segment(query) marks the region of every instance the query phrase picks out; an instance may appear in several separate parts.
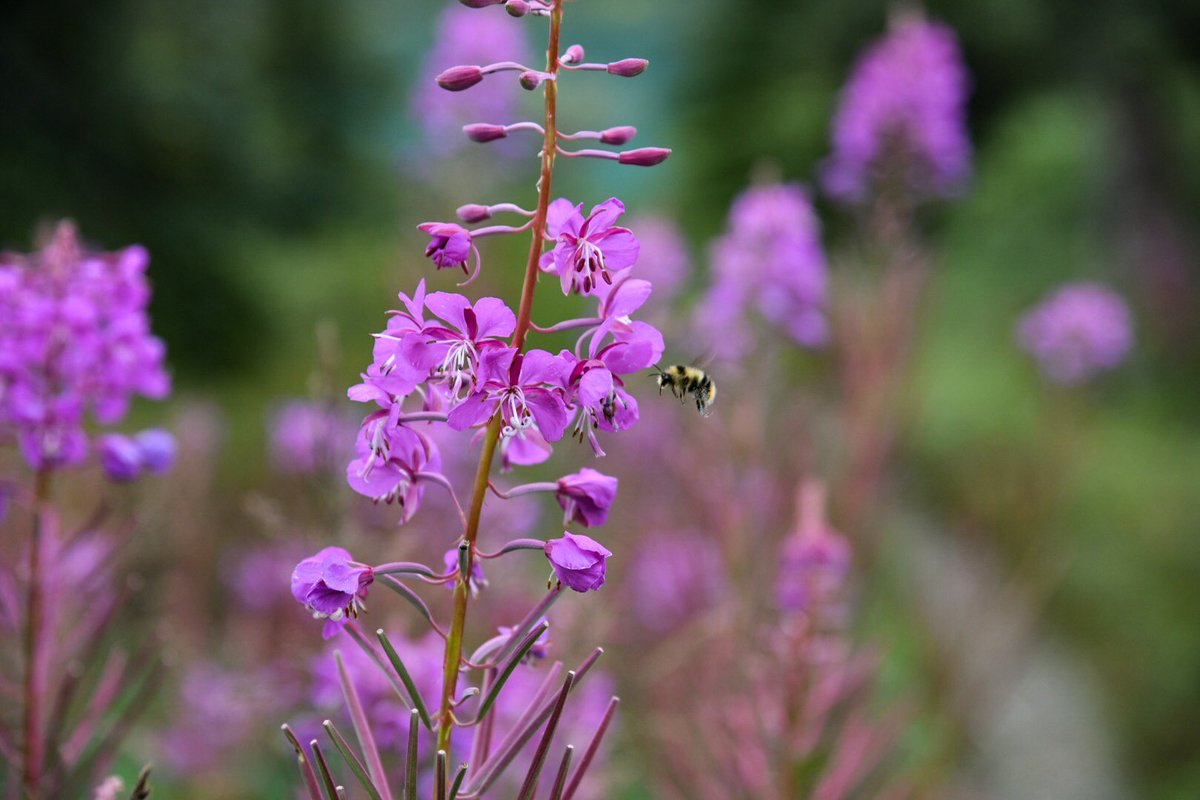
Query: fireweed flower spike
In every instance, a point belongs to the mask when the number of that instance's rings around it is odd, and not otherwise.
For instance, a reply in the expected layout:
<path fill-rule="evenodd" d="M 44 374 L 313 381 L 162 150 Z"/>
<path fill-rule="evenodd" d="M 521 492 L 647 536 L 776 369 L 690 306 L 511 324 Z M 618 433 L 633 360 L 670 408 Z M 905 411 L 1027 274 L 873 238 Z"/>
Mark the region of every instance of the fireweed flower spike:
<path fill-rule="evenodd" d="M 589 537 L 564 531 L 563 538 L 549 541 L 545 544 L 545 554 L 551 565 L 558 580 L 569 588 L 577 592 L 585 592 L 598 589 L 604 584 L 607 560 L 613 553 Z"/>
<path fill-rule="evenodd" d="M 950 195 L 960 188 L 969 174 L 971 148 L 965 125 L 965 106 L 970 81 L 953 30 L 907 12 L 896 17 L 889 33 L 862 56 L 844 90 L 833 124 L 833 152 L 823 168 L 823 183 L 830 196 L 857 204 L 888 181 L 901 183 L 903 189 L 914 196 L 926 199 Z"/>
<path fill-rule="evenodd" d="M 588 66 L 581 46 L 572 45 L 559 60 L 565 0 L 469 0 L 464 4 L 509 25 L 523 25 L 531 17 L 549 17 L 546 65 L 525 65 L 518 52 L 462 66 L 441 65 L 436 84 L 465 97 L 489 86 L 491 73 L 514 72 L 523 88 L 544 95 L 544 116 L 538 121 L 507 122 L 508 113 L 463 126 L 467 139 L 489 143 L 519 132 L 540 137 L 536 204 L 470 202 L 457 208 L 459 223 L 431 222 L 419 226 L 429 237 L 426 253 L 438 269 L 461 268 L 473 278 L 482 271 L 482 240 L 488 236 L 528 232 L 531 238 L 519 302 L 514 309 L 499 299 L 426 291 L 424 282 L 394 310 L 385 330 L 376 335 L 372 362 L 348 396 L 373 407 L 362 422 L 347 475 L 351 487 L 374 500 L 399 504 L 401 522 L 413 515 L 429 482 L 449 491 L 464 525 L 448 545 L 443 574 L 409 563 L 381 564 L 375 572 L 339 548 L 329 548 L 299 564 L 292 583 L 295 598 L 327 621 L 328 634 L 344 625 L 357 646 L 374 647 L 352 619 L 373 577 L 400 594 L 435 627 L 436 643 L 445 641 L 441 669 L 418 693 L 431 699 L 423 726 L 437 733 L 436 747 L 423 752 L 458 750 L 464 734 L 472 740 L 460 797 L 486 797 L 508 767 L 526 757 L 525 745 L 542 731 L 528 771 L 510 787 L 535 787 L 560 719 L 567 724 L 562 705 L 592 668 L 599 648 L 572 672 L 555 663 L 500 737 L 493 738 L 495 708 L 502 709 L 510 686 L 530 683 L 520 664 L 545 655 L 544 625 L 537 624 L 565 587 L 581 593 L 601 587 L 611 552 L 587 536 L 569 533 L 549 542 L 531 538 L 505 515 L 491 515 L 484 535 L 496 541 L 481 542 L 481 516 L 497 454 L 503 469 L 544 461 L 570 425 L 600 453 L 593 430 L 621 431 L 638 420 L 637 401 L 625 389 L 621 377 L 652 365 L 665 349 L 661 333 L 634 317 L 650 294 L 650 282 L 634 276 L 639 245 L 632 231 L 617 224 L 625 206 L 616 197 L 597 205 L 585 217 L 582 206 L 552 196 L 554 170 L 558 155 L 592 156 L 643 167 L 661 163 L 671 151 L 650 146 L 626 151 L 561 151 L 559 138 L 590 139 L 620 147 L 637 133 L 631 125 L 562 135 L 558 128 L 558 97 L 564 66 L 629 78 L 644 71 L 647 62 L 634 58 Z M 489 574 L 531 550 L 542 550 L 559 581 L 516 627 L 463 656 L 470 598 L 487 589 L 479 563 L 486 558 Z M 552 483 L 519 486 L 497 500 L 538 491 L 554 495 L 569 523 L 587 526 L 604 523 L 619 481 L 587 468 Z M 535 288 L 542 270 L 556 272 L 566 295 L 592 295 L 595 314 L 538 328 L 532 325 Z M 388 796 L 381 771 L 364 708 L 343 685 L 368 770 L 349 765 L 371 795 Z M 442 471 L 437 441 L 448 455 L 456 434 L 463 450 L 479 445 L 479 461 L 471 487 L 458 487 Z M 574 348 L 556 353 L 526 346 L 531 332 L 582 330 Z M 429 585 L 451 585 L 454 603 L 449 621 L 440 623 L 416 590 Z M 565 793 L 573 795 L 607 728 L 616 700 L 610 700 Z M 406 645 L 369 660 L 389 668 L 406 684 L 413 677 Z M 414 723 L 404 773 L 416 779 L 421 720 Z M 474 227 L 503 212 L 525 218 L 520 226 Z M 336 751 L 346 754 L 348 745 L 330 725 Z M 510 13 L 501 15 L 485 7 L 503 4 Z"/>
<path fill-rule="evenodd" d="M 1074 385 L 1085 383 L 1102 372 L 1116 368 L 1125 358 L 1133 342 L 1132 325 L 1128 306 L 1120 296 L 1103 285 L 1089 282 L 1080 282 L 1062 287 L 1023 317 L 1017 328 L 1017 339 L 1020 345 L 1035 358 L 1046 377 L 1057 384 Z"/>

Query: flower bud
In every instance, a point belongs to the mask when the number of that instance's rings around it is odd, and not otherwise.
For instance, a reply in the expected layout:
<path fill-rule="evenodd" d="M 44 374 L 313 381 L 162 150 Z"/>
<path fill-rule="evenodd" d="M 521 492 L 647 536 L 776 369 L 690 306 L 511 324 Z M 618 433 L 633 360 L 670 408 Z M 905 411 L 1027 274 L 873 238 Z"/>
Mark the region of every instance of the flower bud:
<path fill-rule="evenodd" d="M 484 8 L 490 6 L 504 3 L 506 0 L 458 0 L 461 4 L 470 8 Z"/>
<path fill-rule="evenodd" d="M 472 65 L 462 65 L 449 68 L 438 75 L 436 81 L 440 87 L 449 91 L 463 91 L 481 82 L 483 78 L 483 73 L 480 67 Z"/>
<path fill-rule="evenodd" d="M 607 73 L 623 77 L 633 77 L 642 73 L 648 65 L 647 59 L 633 58 L 629 58 L 607 64 Z"/>
<path fill-rule="evenodd" d="M 148 429 L 137 434 L 133 439 L 140 452 L 141 465 L 149 472 L 155 474 L 163 474 L 169 471 L 174 463 L 176 455 L 176 443 L 174 437 L 167 431 L 160 429 Z"/>
<path fill-rule="evenodd" d="M 577 64 L 582 62 L 585 57 L 585 52 L 583 47 L 577 43 L 569 46 L 560 59 L 560 62 L 566 64 Z"/>
<path fill-rule="evenodd" d="M 142 461 L 141 450 L 130 437 L 120 434 L 107 434 L 100 440 L 100 458 L 102 467 L 106 475 L 111 481 L 124 483 L 134 481 L 140 476 L 142 469 Z"/>
<path fill-rule="evenodd" d="M 605 144 L 616 145 L 621 145 L 625 144 L 635 136 L 637 131 L 636 127 L 630 126 L 617 126 L 601 131 L 600 141 Z"/>
<path fill-rule="evenodd" d="M 598 589 L 605 583 L 606 561 L 613 553 L 589 537 L 565 532 L 562 538 L 545 542 L 544 553 L 550 562 L 557 579 L 574 591 L 581 592 Z"/>
<path fill-rule="evenodd" d="M 672 151 L 668 148 L 648 147 L 623 152 L 618 154 L 618 162 L 623 164 L 648 167 L 660 164 L 668 158 Z"/>
<path fill-rule="evenodd" d="M 519 81 L 522 88 L 531 91 L 536 89 L 540 86 L 544 79 L 544 74 L 533 70 L 528 70 L 521 73 L 519 77 Z"/>
<path fill-rule="evenodd" d="M 512 16 L 517 18 L 525 16 L 529 11 L 529 4 L 524 0 L 508 0 L 505 7 L 507 12 Z"/>
<path fill-rule="evenodd" d="M 467 204 L 459 207 L 456 211 L 456 214 L 461 221 L 468 223 L 477 223 L 489 219 L 492 215 L 489 207 L 481 204 Z"/>
<path fill-rule="evenodd" d="M 474 142 L 483 143 L 506 137 L 507 133 L 505 128 L 499 125 L 483 123 L 467 124 L 463 128 L 464 133 Z"/>

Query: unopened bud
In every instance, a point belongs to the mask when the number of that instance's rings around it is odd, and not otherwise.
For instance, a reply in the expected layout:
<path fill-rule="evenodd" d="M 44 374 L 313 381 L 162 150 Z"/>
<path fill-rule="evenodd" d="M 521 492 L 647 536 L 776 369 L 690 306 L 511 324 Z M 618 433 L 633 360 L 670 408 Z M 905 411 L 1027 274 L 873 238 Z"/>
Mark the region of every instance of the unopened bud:
<path fill-rule="evenodd" d="M 490 6 L 504 3 L 506 0 L 458 0 L 461 4 L 470 8 L 484 8 Z"/>
<path fill-rule="evenodd" d="M 505 7 L 507 12 L 512 16 L 517 18 L 525 16 L 529 11 L 530 7 L 526 0 L 508 0 Z"/>
<path fill-rule="evenodd" d="M 463 128 L 464 132 L 473 142 L 484 143 L 507 137 L 506 127 L 498 125 L 483 123 L 466 124 Z"/>
<path fill-rule="evenodd" d="M 449 91 L 463 91 L 481 82 L 483 78 L 483 73 L 480 67 L 472 65 L 463 65 L 449 68 L 438 75 L 436 81 L 440 87 Z"/>
<path fill-rule="evenodd" d="M 582 62 L 585 56 L 584 48 L 578 44 L 574 44 L 569 46 L 559 61 L 568 64 L 577 64 Z"/>
<path fill-rule="evenodd" d="M 492 215 L 489 207 L 481 204 L 467 204 L 459 207 L 456 211 L 456 214 L 461 221 L 468 223 L 477 223 L 489 219 Z"/>
<path fill-rule="evenodd" d="M 607 64 L 607 73 L 623 77 L 631 77 L 639 75 L 645 70 L 648 65 L 647 59 L 633 58 L 629 58 Z"/>
<path fill-rule="evenodd" d="M 632 126 L 620 126 L 607 129 L 600 132 L 600 141 L 605 144 L 616 145 L 622 145 L 628 142 L 636 135 L 637 129 Z"/>
<path fill-rule="evenodd" d="M 540 86 L 544 79 L 544 74 L 533 70 L 528 70 L 521 73 L 519 77 L 519 81 L 522 88 L 531 91 L 536 89 Z"/>
<path fill-rule="evenodd" d="M 661 163 L 667 159 L 672 151 L 666 148 L 648 147 L 618 153 L 618 163 L 639 166 L 653 166 Z"/>

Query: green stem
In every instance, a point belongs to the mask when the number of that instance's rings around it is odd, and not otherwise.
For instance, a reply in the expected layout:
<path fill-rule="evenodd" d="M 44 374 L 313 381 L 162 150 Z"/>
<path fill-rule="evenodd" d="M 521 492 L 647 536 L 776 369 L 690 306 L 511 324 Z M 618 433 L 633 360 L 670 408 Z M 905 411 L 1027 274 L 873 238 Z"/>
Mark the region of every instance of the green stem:
<path fill-rule="evenodd" d="M 41 609 L 40 562 L 42 546 L 42 508 L 49 494 L 50 472 L 41 468 L 35 475 L 32 531 L 29 545 L 27 617 L 26 624 L 23 711 L 23 752 L 22 785 L 26 797 L 36 800 L 37 796 L 44 756 L 41 705 L 43 690 L 42 682 Z"/>
<path fill-rule="evenodd" d="M 453 725 L 452 701 L 456 694 L 469 595 L 467 581 L 475 559 L 480 516 L 501 428 L 501 417 L 498 412 L 488 423 L 475 480 L 463 538 L 470 544 L 468 570 L 459 574 L 455 587 L 453 615 L 445 652 L 442 693 L 439 716 L 438 749 L 450 754 L 450 738 Z M 558 59 L 564 0 L 555 0 L 551 13 L 547 61 L 547 72 L 553 77 L 545 82 L 545 138 L 543 143 L 538 205 L 533 221 L 530 250 L 524 277 L 516 327 L 511 345 L 521 351 L 530 328 L 533 298 L 538 276 L 538 264 L 542 253 L 555 159 L 557 132 L 556 123 Z"/>

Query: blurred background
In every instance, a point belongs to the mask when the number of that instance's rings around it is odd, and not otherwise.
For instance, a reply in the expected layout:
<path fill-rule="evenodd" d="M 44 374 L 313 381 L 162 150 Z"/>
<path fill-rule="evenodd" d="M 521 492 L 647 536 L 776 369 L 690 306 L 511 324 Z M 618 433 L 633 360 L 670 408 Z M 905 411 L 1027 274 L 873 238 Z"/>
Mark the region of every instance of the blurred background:
<path fill-rule="evenodd" d="M 975 151 L 970 187 L 921 221 L 933 261 L 902 398 L 878 563 L 859 584 L 860 632 L 882 651 L 885 690 L 915 709 L 902 741 L 909 761 L 970 797 L 1200 797 L 1200 392 L 1196 220 L 1200 218 L 1200 5 L 1184 1 L 944 0 L 924 9 L 956 30 L 972 80 L 968 122 Z M 262 489 L 272 481 L 267 419 L 285 398 L 340 393 L 369 361 L 370 334 L 421 275 L 445 290 L 453 280 L 431 275 L 415 225 L 467 202 L 530 202 L 533 170 L 518 143 L 499 152 L 452 148 L 421 94 L 444 0 L 238 0 L 101 0 L 18 2 L 0 9 L 0 247 L 27 251 L 40 223 L 73 217 L 86 238 L 107 250 L 138 241 L 150 250 L 154 329 L 165 338 L 177 388 L 172 404 L 139 410 L 146 420 L 220 428 L 202 515 L 150 517 L 193 538 L 198 595 L 184 602 L 161 586 L 166 629 L 208 625 L 185 616 L 242 614 L 219 589 L 220 555 L 230 543 L 280 521 Z M 618 194 L 634 213 L 672 217 L 685 233 L 694 268 L 683 284 L 684 301 L 705 286 L 706 245 L 723 229 L 730 202 L 757 175 L 811 183 L 830 148 L 830 120 L 855 56 L 886 29 L 889 7 L 881 1 L 580 0 L 570 7 L 566 35 L 601 60 L 644 55 L 652 69 L 635 82 L 575 77 L 561 113 L 572 129 L 634 123 L 641 142 L 674 147 L 672 159 L 653 171 L 566 162 L 556 178 L 556 193 L 591 203 Z M 1070 393 L 1048 387 L 1013 340 L 1013 324 L 1027 308 L 1064 281 L 1103 280 L 1131 303 L 1136 343 L 1128 363 L 1093 387 Z M 991 658 L 972 628 L 1013 597 L 1017 646 L 1006 686 L 991 686 L 982 719 L 945 711 L 944 698 L 950 661 Z M 260 783 L 185 790 L 186 770 L 160 766 L 164 796 L 273 796 L 291 777 L 273 719 L 262 735 Z M 853 248 L 854 220 L 815 193 L 831 261 Z M 789 385 L 820 384 L 830 369 L 819 352 L 789 361 Z M 776 376 L 730 372 L 731 402 Z M 654 797 L 643 766 L 618 784 L 627 797 Z M 514 295 L 520 271 L 489 273 L 487 289 Z M 142 531 L 147 568 L 162 564 L 154 531 Z M 699 348 L 674 338 L 668 358 L 697 359 Z M 332 505 L 366 502 L 335 479 Z M 168 696 L 155 716 L 168 721 L 177 710 Z"/>

